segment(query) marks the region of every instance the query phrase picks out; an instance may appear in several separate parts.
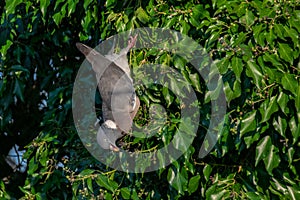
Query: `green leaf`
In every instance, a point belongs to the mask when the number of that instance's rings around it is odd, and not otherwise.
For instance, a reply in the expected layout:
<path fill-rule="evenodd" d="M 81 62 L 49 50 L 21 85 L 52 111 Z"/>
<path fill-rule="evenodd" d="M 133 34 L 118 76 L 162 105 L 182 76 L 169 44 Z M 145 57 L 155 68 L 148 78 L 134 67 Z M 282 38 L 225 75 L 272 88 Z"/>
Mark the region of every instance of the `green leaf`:
<path fill-rule="evenodd" d="M 231 65 L 232 69 L 235 74 L 236 78 L 240 83 L 241 81 L 241 74 L 243 70 L 243 66 L 242 59 L 237 57 L 233 57 L 232 60 Z"/>
<path fill-rule="evenodd" d="M 100 173 L 96 179 L 96 183 L 100 186 L 106 188 L 108 190 L 109 190 L 113 192 L 115 189 L 110 183 L 110 182 L 107 176 L 101 174 Z"/>
<path fill-rule="evenodd" d="M 248 27 L 254 23 L 255 16 L 254 16 L 253 12 L 247 9 L 246 10 L 246 16 L 245 14 L 246 20 L 246 24 Z"/>
<path fill-rule="evenodd" d="M 288 27 L 289 26 L 284 26 L 285 34 L 285 36 L 290 37 L 292 39 L 293 47 L 294 47 L 293 49 L 294 51 L 297 49 L 295 49 L 298 45 L 299 44 L 298 35 L 297 31 L 292 28 Z"/>
<path fill-rule="evenodd" d="M 68 0 L 68 16 L 70 16 L 73 12 L 74 14 L 74 12 L 76 8 L 77 3 L 78 5 L 79 0 Z"/>
<path fill-rule="evenodd" d="M 274 29 L 270 29 L 267 33 L 266 31 L 266 39 L 268 43 L 272 46 L 274 46 L 274 40 L 277 38 L 275 34 L 274 33 Z"/>
<path fill-rule="evenodd" d="M 249 148 L 252 144 L 260 139 L 260 135 L 259 132 L 257 132 L 253 135 L 245 136 L 244 139 L 246 146 L 246 148 Z"/>
<path fill-rule="evenodd" d="M 206 49 L 210 49 L 211 47 L 215 45 L 215 43 L 218 39 L 219 37 L 220 39 L 220 35 L 221 31 L 217 30 L 219 31 L 215 31 L 211 33 L 210 32 L 210 37 L 209 37 L 207 41 L 206 39 L 205 47 Z"/>
<path fill-rule="evenodd" d="M 175 56 L 174 59 L 174 66 L 178 69 L 183 70 L 185 68 L 186 64 L 186 60 L 184 58 L 177 56 Z"/>
<path fill-rule="evenodd" d="M 200 175 L 197 175 L 193 177 L 189 180 L 188 186 L 188 190 L 189 194 L 191 194 L 195 192 L 196 191 L 197 191 L 199 185 Z"/>
<path fill-rule="evenodd" d="M 205 97 L 205 103 L 209 102 L 209 101 L 218 99 L 220 97 L 221 91 L 222 89 L 223 91 L 223 87 L 222 78 L 220 77 L 217 83 L 217 87 L 215 89 L 213 88 L 209 88 L 209 90 L 210 91 L 206 92 Z"/>
<path fill-rule="evenodd" d="M 228 103 L 234 99 L 240 96 L 241 94 L 241 83 L 237 81 L 235 81 L 233 85 L 233 89 L 231 89 L 229 83 L 227 82 L 224 83 L 224 88 L 226 96 Z"/>
<path fill-rule="evenodd" d="M 285 138 L 286 137 L 285 132 L 286 134 L 287 123 L 286 119 L 279 116 L 276 117 L 278 118 L 274 118 L 273 121 L 273 126 L 278 133 Z"/>
<path fill-rule="evenodd" d="M 229 65 L 229 59 L 226 57 L 220 60 L 215 61 L 215 63 L 220 73 L 220 74 L 224 74 L 228 71 Z"/>
<path fill-rule="evenodd" d="M 293 60 L 293 50 L 290 46 L 290 45 L 282 43 L 279 43 L 279 46 L 278 51 L 281 58 L 286 61 L 292 64 Z"/>
<path fill-rule="evenodd" d="M 137 18 L 144 24 L 148 23 L 150 18 L 149 17 L 145 10 L 141 7 L 139 7 L 136 11 Z"/>
<path fill-rule="evenodd" d="M 280 58 L 279 59 L 278 55 L 271 54 L 267 53 L 266 52 L 263 56 L 263 60 L 266 62 L 268 62 L 272 65 L 270 66 L 273 66 L 277 67 L 278 70 L 284 72 L 285 72 L 281 63 L 279 62 Z"/>
<path fill-rule="evenodd" d="M 107 192 L 106 194 L 105 192 L 104 199 L 109 199 L 109 200 L 113 199 L 113 197 L 111 193 Z"/>
<path fill-rule="evenodd" d="M 190 25 L 191 23 L 195 28 L 196 26 L 196 28 L 200 26 L 200 21 L 197 20 L 199 19 L 196 19 L 194 15 L 190 15 L 192 16 L 189 18 Z"/>
<path fill-rule="evenodd" d="M 124 199 L 130 199 L 131 193 L 129 188 L 127 187 L 123 188 L 121 188 L 121 194 Z"/>
<path fill-rule="evenodd" d="M 205 180 L 208 181 L 210 178 L 210 174 L 211 176 L 212 169 L 211 165 L 208 164 L 206 165 L 205 166 L 203 169 L 203 172 Z"/>
<path fill-rule="evenodd" d="M 92 181 L 92 178 L 87 178 L 87 184 L 88 188 L 91 193 L 94 193 Z"/>
<path fill-rule="evenodd" d="M 272 96 L 270 100 L 266 100 L 261 104 L 260 109 L 259 108 L 262 117 L 261 122 L 262 123 L 268 121 L 273 113 L 278 111 L 278 106 L 276 100 L 277 100 L 277 96 Z"/>
<path fill-rule="evenodd" d="M 11 71 L 12 70 L 16 72 L 22 71 L 23 72 L 30 73 L 30 71 L 26 68 L 20 65 L 14 65 L 11 67 Z"/>
<path fill-rule="evenodd" d="M 47 148 L 46 148 L 42 150 L 40 154 L 39 161 L 41 164 L 41 165 L 45 167 L 47 164 L 48 158 L 49 160 L 48 155 L 49 153 Z"/>
<path fill-rule="evenodd" d="M 261 33 L 264 28 L 263 29 L 263 24 L 261 24 L 253 26 L 253 36 L 255 40 L 255 42 L 262 46 L 264 46 L 264 42 L 262 41 L 261 40 L 261 35 L 263 35 L 263 33 Z"/>
<path fill-rule="evenodd" d="M 247 8 L 246 9 L 245 15 L 240 18 L 241 23 L 246 25 L 246 27 L 248 30 L 250 26 L 254 23 L 255 17 L 252 11 Z"/>
<path fill-rule="evenodd" d="M 190 73 L 189 78 L 192 83 L 192 86 L 194 86 L 196 91 L 201 93 L 202 91 L 201 92 L 201 87 L 200 82 L 201 84 L 200 78 L 198 73 Z"/>
<path fill-rule="evenodd" d="M 299 19 L 298 21 L 295 17 L 291 17 L 288 21 L 291 26 L 295 28 L 299 33 L 300 31 Z"/>
<path fill-rule="evenodd" d="M 262 198 L 254 192 L 247 192 L 246 194 L 249 199 L 252 200 L 261 200 Z"/>
<path fill-rule="evenodd" d="M 288 95 L 281 91 L 279 95 L 278 96 L 277 102 L 281 109 L 286 115 L 289 114 L 289 108 L 286 106 L 288 101 L 289 101 L 289 99 Z"/>
<path fill-rule="evenodd" d="M 283 180 L 287 183 L 292 185 L 297 184 L 295 182 L 288 172 L 284 172 L 283 175 Z"/>
<path fill-rule="evenodd" d="M 107 0 L 106 3 L 106 7 L 109 8 L 116 4 L 117 1 L 115 0 Z"/>
<path fill-rule="evenodd" d="M 296 88 L 295 104 L 297 112 L 298 113 L 300 113 L 300 87 L 299 84 Z"/>
<path fill-rule="evenodd" d="M 10 40 L 6 40 L 5 42 L 7 43 L 1 47 L 0 52 L 1 53 L 0 56 L 2 56 L 2 59 L 5 59 L 6 54 L 8 49 L 12 46 L 13 42 Z"/>
<path fill-rule="evenodd" d="M 85 176 L 93 174 L 95 171 L 96 170 L 88 169 L 84 169 L 84 170 L 80 172 L 81 177 L 82 176 Z"/>
<path fill-rule="evenodd" d="M 179 96 L 183 95 L 182 92 L 182 87 L 183 85 L 176 79 L 175 78 L 175 77 L 170 74 L 167 74 L 168 77 L 170 82 L 170 88 L 172 92 L 176 95 L 180 95 Z"/>
<path fill-rule="evenodd" d="M 282 24 L 275 24 L 274 27 L 275 34 L 282 39 L 285 40 L 284 35 L 284 29 Z"/>
<path fill-rule="evenodd" d="M 13 93 L 18 97 L 19 97 L 19 98 L 23 103 L 24 101 L 24 90 L 25 86 L 24 83 L 22 83 L 19 79 L 15 79 L 15 84 Z"/>
<path fill-rule="evenodd" d="M 171 17 L 173 18 L 167 20 L 166 24 L 164 26 L 165 28 L 169 28 L 173 27 L 173 25 L 177 22 L 178 18 L 174 16 L 175 17 Z"/>
<path fill-rule="evenodd" d="M 200 21 L 198 20 L 202 21 L 203 20 L 199 20 L 205 18 L 210 18 L 210 14 L 208 10 L 204 8 L 205 7 L 201 4 L 198 4 L 194 6 L 192 12 L 192 16 L 196 19 L 194 20 Z"/>
<path fill-rule="evenodd" d="M 172 168 L 169 168 L 168 172 L 167 179 L 170 185 L 176 189 L 179 193 L 179 194 L 183 194 L 185 190 L 186 192 L 187 186 L 187 173 L 185 169 L 183 167 L 181 170 L 178 168 L 177 167 L 175 172 Z"/>
<path fill-rule="evenodd" d="M 293 156 L 295 152 L 295 149 L 292 147 L 288 149 L 288 155 L 287 153 L 288 157 L 288 161 L 290 165 L 293 163 Z M 294 184 L 296 183 L 292 183 L 290 184 Z M 291 182 L 290 179 L 289 182 Z"/>
<path fill-rule="evenodd" d="M 40 0 L 40 6 L 43 17 L 45 17 L 46 11 L 50 3 L 50 0 Z"/>
<path fill-rule="evenodd" d="M 53 16 L 53 19 L 56 25 L 59 26 L 60 23 L 63 17 L 61 13 L 59 11 L 57 14 L 56 12 Z"/>
<path fill-rule="evenodd" d="M 123 187 L 125 188 L 121 188 L 121 194 L 124 199 L 139 199 L 138 196 L 138 195 L 135 189 L 127 188 L 129 187 Z"/>
<path fill-rule="evenodd" d="M 289 195 L 291 199 L 296 200 L 300 199 L 300 190 L 299 186 L 295 185 L 291 186 L 287 186 L 288 192 Z"/>
<path fill-rule="evenodd" d="M 273 145 L 271 140 L 270 136 L 267 136 L 262 139 L 261 139 L 256 148 L 256 151 L 255 166 L 257 166 L 260 160 L 263 160 L 265 164 L 266 169 L 270 175 L 274 175 L 272 173 L 272 170 L 278 166 L 281 160 L 279 155 L 278 154 L 279 151 L 278 148 Z"/>
<path fill-rule="evenodd" d="M 188 130 L 186 130 L 188 132 L 182 132 L 185 131 L 185 130 L 180 130 L 180 133 L 176 134 L 176 136 L 172 141 L 173 144 L 176 149 L 179 150 L 184 153 L 188 148 L 191 145 L 192 141 L 194 138 L 189 134 L 190 132 L 194 134 L 194 133 Z"/>
<path fill-rule="evenodd" d="M 190 30 L 190 26 L 186 21 L 182 20 L 180 22 L 181 26 L 180 24 L 180 32 L 183 34 L 188 35 L 188 31 Z"/>
<path fill-rule="evenodd" d="M 240 130 L 241 138 L 245 133 L 256 130 L 256 122 L 255 115 L 256 117 L 256 112 L 255 110 L 251 112 L 246 114 L 242 121 L 241 122 L 241 128 Z"/>
<path fill-rule="evenodd" d="M 262 84 L 263 77 L 260 67 L 252 61 L 248 61 L 247 64 L 246 74 L 247 76 L 252 78 L 253 80 L 255 85 L 259 88 L 261 88 Z"/>
<path fill-rule="evenodd" d="M 297 124 L 295 117 L 292 117 L 289 122 L 289 126 L 292 133 L 293 139 L 293 143 L 294 145 L 297 141 L 298 143 L 298 139 L 300 135 L 300 126 L 298 122 Z"/>
<path fill-rule="evenodd" d="M 36 161 L 36 157 L 35 159 L 34 157 L 30 159 L 28 167 L 28 171 L 27 171 L 29 175 L 34 175 L 32 174 L 36 173 L 36 171 L 39 167 L 38 163 Z"/>
<path fill-rule="evenodd" d="M 169 88 L 168 90 L 167 84 L 163 87 L 162 92 L 162 93 L 167 104 L 167 107 L 169 107 L 172 103 L 174 99 L 174 96 L 170 93 L 169 92 Z"/>
<path fill-rule="evenodd" d="M 6 3 L 5 8 L 6 14 L 7 16 L 14 13 L 16 9 L 16 8 L 19 4 L 23 2 L 22 0 L 6 0 Z"/>
<path fill-rule="evenodd" d="M 84 9 L 85 11 L 89 5 L 94 1 L 92 0 L 85 0 L 83 5 Z"/>
<path fill-rule="evenodd" d="M 285 185 L 284 185 L 274 178 L 271 179 L 274 180 L 270 182 L 272 186 L 276 191 L 272 191 L 277 193 L 275 194 L 281 195 L 286 192 L 286 188 Z"/>
<path fill-rule="evenodd" d="M 228 194 L 231 193 L 223 187 L 221 188 L 217 188 L 216 185 L 213 185 L 213 187 L 211 187 L 206 191 L 206 195 L 207 199 L 217 200 L 228 199 L 227 197 L 226 199 L 226 195 L 229 196 Z"/>
<path fill-rule="evenodd" d="M 242 32 L 241 31 L 238 35 L 237 39 L 234 40 L 232 44 L 233 46 L 237 46 L 243 43 L 247 38 L 247 33 Z"/>
<path fill-rule="evenodd" d="M 295 96 L 297 95 L 297 91 L 299 86 L 297 80 L 296 80 L 294 75 L 292 74 L 285 73 L 282 78 L 281 81 L 281 83 L 284 89 L 289 91 Z"/>

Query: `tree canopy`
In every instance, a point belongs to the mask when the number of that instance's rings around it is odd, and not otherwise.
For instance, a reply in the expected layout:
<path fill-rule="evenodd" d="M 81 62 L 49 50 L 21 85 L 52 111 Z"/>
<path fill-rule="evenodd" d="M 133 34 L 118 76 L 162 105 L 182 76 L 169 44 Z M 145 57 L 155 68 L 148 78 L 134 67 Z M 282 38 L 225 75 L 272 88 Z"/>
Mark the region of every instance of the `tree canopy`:
<path fill-rule="evenodd" d="M 300 15 L 300 0 L 255 0 L 251 1 L 237 0 L 213 0 L 209 1 L 199 0 L 179 1 L 172 0 L 126 1 L 74 0 L 27 0 L 9 0 L 0 2 L 1 17 L 0 34 L 0 147 L 0 198 L 8 199 L 179 199 L 184 197 L 192 199 L 300 199 L 300 141 L 300 87 L 299 83 L 300 67 L 299 53 Z M 148 173 L 133 173 L 116 170 L 100 162 L 86 149 L 75 128 L 72 112 L 72 96 L 76 75 L 85 57 L 76 49 L 76 43 L 80 42 L 94 47 L 111 36 L 144 27 L 170 29 L 178 32 L 191 38 L 203 47 L 221 75 L 226 97 L 226 111 L 225 120 L 216 145 L 204 158 L 199 158 L 198 154 L 212 117 L 210 100 L 206 98 L 208 91 L 202 76 L 190 67 L 190 63 L 175 54 L 151 48 L 140 49 L 129 53 L 129 63 L 133 74 L 138 73 L 145 63 L 164 64 L 179 72 L 186 82 L 170 80 L 170 89 L 183 88 L 187 82 L 195 92 L 198 102 L 200 117 L 195 138 L 188 147 L 183 143 L 177 145 L 179 150 L 184 147 L 183 155 L 166 167 Z M 137 124 L 145 124 L 149 118 L 148 107 L 156 103 L 166 105 L 169 123 L 163 130 L 154 129 L 160 134 L 155 138 L 143 139 L 128 137 L 124 139 L 130 143 L 127 149 L 145 151 L 150 148 L 155 154 L 157 149 L 171 141 L 178 124 L 176 120 L 180 117 L 176 114 L 180 109 L 176 94 L 158 85 L 147 88 L 137 88 L 137 94 L 141 100 L 141 107 L 138 113 Z M 26 151 L 23 157 L 27 162 L 27 169 L 25 173 L 8 165 L 6 157 L 15 144 Z M 149 160 L 149 162 L 163 162 L 163 158 L 159 160 Z M 96 104 L 102 104 L 96 95 Z"/>

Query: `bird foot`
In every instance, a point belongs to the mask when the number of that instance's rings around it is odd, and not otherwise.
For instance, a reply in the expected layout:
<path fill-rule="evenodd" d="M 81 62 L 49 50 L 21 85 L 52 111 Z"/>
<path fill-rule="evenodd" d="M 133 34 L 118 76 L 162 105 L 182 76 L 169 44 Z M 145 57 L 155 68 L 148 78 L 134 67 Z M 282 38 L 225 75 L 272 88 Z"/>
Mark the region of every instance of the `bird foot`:
<path fill-rule="evenodd" d="M 130 36 L 130 38 L 128 42 L 128 49 L 130 49 L 134 46 L 135 46 L 137 38 L 138 35 L 133 36 L 135 37 Z"/>

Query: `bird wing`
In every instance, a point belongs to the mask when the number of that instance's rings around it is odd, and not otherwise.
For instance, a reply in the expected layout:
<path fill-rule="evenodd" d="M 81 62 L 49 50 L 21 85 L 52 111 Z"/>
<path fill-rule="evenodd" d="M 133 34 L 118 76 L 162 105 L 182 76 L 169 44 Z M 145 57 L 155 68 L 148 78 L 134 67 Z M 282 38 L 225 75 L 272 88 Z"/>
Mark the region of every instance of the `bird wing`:
<path fill-rule="evenodd" d="M 84 54 L 86 58 L 91 64 L 93 69 L 97 75 L 98 76 L 102 76 L 102 75 L 105 70 L 112 62 L 112 61 L 108 59 L 95 50 L 88 46 L 81 43 L 76 43 L 77 48 Z"/>
<path fill-rule="evenodd" d="M 128 133 L 131 128 L 132 124 L 132 118 L 129 113 L 132 113 L 135 99 L 135 92 L 131 78 L 120 68 L 114 63 L 111 63 L 109 67 L 105 70 L 98 83 L 98 86 L 103 103 L 103 116 L 104 120 L 110 120 L 114 121 L 121 130 Z"/>

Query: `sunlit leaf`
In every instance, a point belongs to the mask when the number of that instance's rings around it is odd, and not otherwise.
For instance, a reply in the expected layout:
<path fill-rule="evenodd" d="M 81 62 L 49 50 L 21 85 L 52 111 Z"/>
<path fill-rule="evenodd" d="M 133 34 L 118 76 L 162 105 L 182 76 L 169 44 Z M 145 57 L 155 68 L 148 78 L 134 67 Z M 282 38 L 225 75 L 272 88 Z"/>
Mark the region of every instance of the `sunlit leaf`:
<path fill-rule="evenodd" d="M 145 10 L 141 7 L 140 7 L 136 10 L 137 18 L 144 24 L 145 24 L 149 21 L 149 17 Z"/>
<path fill-rule="evenodd" d="M 188 186 L 188 190 L 189 194 L 191 194 L 195 192 L 198 188 L 199 185 L 200 175 L 197 175 L 193 177 L 189 180 Z"/>
<path fill-rule="evenodd" d="M 206 180 L 207 182 L 209 180 L 212 170 L 212 169 L 211 165 L 208 164 L 204 166 L 206 167 L 203 168 L 203 173 Z"/>
<path fill-rule="evenodd" d="M 300 198 L 300 187 L 296 185 L 292 186 L 287 186 L 288 192 L 291 198 L 291 199 L 296 200 Z"/>
<path fill-rule="evenodd" d="M 288 44 L 280 43 L 279 44 L 279 49 L 278 49 L 280 57 L 286 61 L 290 63 L 294 62 L 293 61 L 293 50 Z"/>
<path fill-rule="evenodd" d="M 267 100 L 262 103 L 260 109 L 259 108 L 262 117 L 261 122 L 262 123 L 268 121 L 273 113 L 278 111 L 278 106 L 276 100 L 277 100 L 277 96 L 272 96 L 270 100 Z"/>
<path fill-rule="evenodd" d="M 255 84 L 258 88 L 261 88 L 262 84 L 263 75 L 262 74 L 260 67 L 252 61 L 248 61 L 247 63 L 247 67 L 246 72 L 247 76 L 251 77 L 253 80 Z"/>
<path fill-rule="evenodd" d="M 283 92 L 280 92 L 279 96 L 278 94 L 277 102 L 281 109 L 285 114 L 288 114 L 289 112 L 289 108 L 286 106 L 288 101 L 289 101 L 289 99 L 288 95 Z"/>
<path fill-rule="evenodd" d="M 280 135 L 283 135 L 281 136 L 286 137 L 285 132 L 286 134 L 287 123 L 286 119 L 279 116 L 278 117 L 273 119 L 273 125 L 276 131 L 280 133 Z"/>
<path fill-rule="evenodd" d="M 185 190 L 186 191 L 188 183 L 186 170 L 183 167 L 181 170 L 177 168 L 177 171 L 175 171 L 171 168 L 169 168 L 167 177 L 169 184 L 173 187 L 181 194 L 183 194 Z"/>
<path fill-rule="evenodd" d="M 121 188 L 121 194 L 124 199 L 130 199 L 131 193 L 130 189 L 127 187 L 123 187 L 125 188 Z"/>
<path fill-rule="evenodd" d="M 295 93 L 296 91 L 295 100 L 295 105 L 298 113 L 300 113 L 300 85 L 299 84 L 295 86 L 297 87 L 294 89 L 296 89 Z"/>
<path fill-rule="evenodd" d="M 112 185 L 111 185 L 109 180 L 108 177 L 101 174 L 99 174 L 96 179 L 95 178 L 97 184 L 101 187 L 103 187 L 113 192 L 115 189 L 115 187 L 114 189 Z"/>
<path fill-rule="evenodd" d="M 14 13 L 15 10 L 18 5 L 24 1 L 20 0 L 7 0 L 6 3 L 6 7 L 5 5 L 6 10 L 6 14 L 8 15 Z"/>
<path fill-rule="evenodd" d="M 235 81 L 233 85 L 233 88 L 231 88 L 228 82 L 225 82 L 224 85 L 225 94 L 227 99 L 228 103 L 234 99 L 240 96 L 241 94 L 241 86 L 240 82 L 236 81 Z"/>
<path fill-rule="evenodd" d="M 233 57 L 232 60 L 231 65 L 232 69 L 234 72 L 238 81 L 241 81 L 241 74 L 243 70 L 243 64 L 241 59 L 237 57 Z"/>
<path fill-rule="evenodd" d="M 248 132 L 253 131 L 256 129 L 256 121 L 255 117 L 256 115 L 256 111 L 253 111 L 247 114 L 246 115 L 241 122 L 241 128 L 240 130 L 241 136 Z"/>
<path fill-rule="evenodd" d="M 48 7 L 50 3 L 50 0 L 40 0 L 40 3 L 41 11 L 44 17 L 45 17 L 46 12 Z"/>
<path fill-rule="evenodd" d="M 284 74 L 284 75 L 281 80 L 281 83 L 284 89 L 289 91 L 295 96 L 299 86 L 298 87 L 298 82 L 296 80 L 294 75 L 290 74 L 286 74 L 288 73 Z"/>
<path fill-rule="evenodd" d="M 290 130 L 292 133 L 293 138 L 292 139 L 294 145 L 297 141 L 298 143 L 298 139 L 300 135 L 300 127 L 299 122 L 298 124 L 295 118 L 296 117 L 292 117 L 292 119 L 290 119 L 289 124 Z"/>
<path fill-rule="evenodd" d="M 88 188 L 91 193 L 94 193 L 93 185 L 92 180 L 93 179 L 89 178 L 87 180 L 87 184 Z"/>
<path fill-rule="evenodd" d="M 258 164 L 262 159 L 265 165 L 266 169 L 270 175 L 273 175 L 273 169 L 277 167 L 280 163 L 281 160 L 278 153 L 279 152 L 277 147 L 275 147 L 272 143 L 270 136 L 266 136 L 259 142 L 256 148 L 256 152 L 255 165 L 256 167 Z"/>

